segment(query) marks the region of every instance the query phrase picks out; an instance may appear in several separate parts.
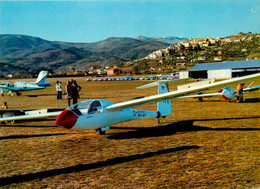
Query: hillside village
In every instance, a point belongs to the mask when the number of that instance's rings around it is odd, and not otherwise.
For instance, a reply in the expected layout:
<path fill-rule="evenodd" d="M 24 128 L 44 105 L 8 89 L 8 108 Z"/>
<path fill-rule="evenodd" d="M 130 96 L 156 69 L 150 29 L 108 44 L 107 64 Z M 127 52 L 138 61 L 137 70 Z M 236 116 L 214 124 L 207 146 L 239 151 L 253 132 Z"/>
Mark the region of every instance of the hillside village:
<path fill-rule="evenodd" d="M 222 49 L 221 51 L 220 45 L 222 45 L 233 42 L 236 43 L 248 41 L 251 41 L 253 37 L 259 37 L 260 34 L 254 35 L 247 35 L 239 34 L 234 36 L 223 38 L 218 38 L 214 39 L 207 36 L 207 38 L 190 39 L 190 40 L 180 42 L 176 45 L 173 45 L 165 49 L 159 50 L 155 52 L 152 53 L 145 58 L 148 59 L 155 59 L 161 57 L 167 56 L 168 55 L 172 55 L 179 50 L 180 51 L 185 49 L 197 51 L 207 51 L 207 48 L 212 47 L 219 47 L 219 52 L 218 50 L 217 56 L 214 56 L 214 61 L 221 61 L 222 59 L 221 55 L 223 54 Z M 197 59 L 193 59 L 192 62 L 200 61 L 202 60 L 206 60 L 206 54 L 207 53 L 203 52 L 198 54 L 199 55 Z M 176 58 L 183 60 L 187 58 L 188 57 L 183 56 Z M 245 52 L 248 50 L 245 48 L 241 50 L 243 51 L 241 52 Z"/>
<path fill-rule="evenodd" d="M 164 49 L 159 50 L 154 52 L 150 54 L 146 57 L 142 59 L 131 62 L 126 63 L 126 65 L 136 67 L 135 70 L 143 69 L 146 68 L 148 73 L 152 70 L 155 71 L 161 71 L 166 72 L 173 71 L 186 70 L 198 63 L 219 62 L 226 61 L 230 61 L 252 59 L 260 59 L 260 33 L 254 34 L 250 33 L 246 34 L 240 33 L 229 37 L 218 38 L 214 39 L 207 36 L 207 38 L 192 39 L 185 41 L 180 42 L 176 45 L 172 45 Z"/>

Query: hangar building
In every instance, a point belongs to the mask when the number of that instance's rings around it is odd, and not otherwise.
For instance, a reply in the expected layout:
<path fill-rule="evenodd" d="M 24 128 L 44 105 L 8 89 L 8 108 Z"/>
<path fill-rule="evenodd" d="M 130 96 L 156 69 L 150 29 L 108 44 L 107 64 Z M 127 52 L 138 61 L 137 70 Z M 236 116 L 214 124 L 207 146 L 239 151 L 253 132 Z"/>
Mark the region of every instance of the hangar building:
<path fill-rule="evenodd" d="M 247 75 L 260 72 L 260 59 L 255 59 L 257 60 L 248 60 L 240 61 L 209 63 L 205 63 L 197 64 L 189 70 L 187 71 L 183 71 L 179 73 L 181 79 L 182 78 L 206 78 L 210 79 L 215 78 L 219 79 L 222 78 L 230 78 L 234 77 Z"/>

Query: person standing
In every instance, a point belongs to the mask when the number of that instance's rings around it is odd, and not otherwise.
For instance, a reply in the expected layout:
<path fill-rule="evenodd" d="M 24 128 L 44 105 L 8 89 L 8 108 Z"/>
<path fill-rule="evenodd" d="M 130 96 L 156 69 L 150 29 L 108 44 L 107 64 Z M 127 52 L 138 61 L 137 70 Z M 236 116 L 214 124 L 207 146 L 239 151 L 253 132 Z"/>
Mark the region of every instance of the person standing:
<path fill-rule="evenodd" d="M 240 102 L 238 103 L 243 102 L 243 91 L 244 83 L 239 83 L 241 84 L 237 84 L 237 102 Z"/>
<path fill-rule="evenodd" d="M 72 89 L 71 82 L 69 81 L 67 81 L 67 83 L 65 87 L 65 96 L 68 100 L 68 106 L 70 106 L 70 102 L 72 98 Z"/>
<path fill-rule="evenodd" d="M 78 102 L 78 98 L 80 98 L 79 93 L 80 89 L 81 91 L 81 86 L 79 86 L 77 82 L 75 82 L 77 81 L 72 79 L 71 82 L 72 83 L 71 86 L 72 90 L 72 94 L 73 104 L 76 104 Z"/>
<path fill-rule="evenodd" d="M 57 100 L 61 100 L 62 98 L 62 89 L 63 91 L 62 86 L 62 82 L 58 81 L 56 81 L 56 85 L 57 97 L 56 98 Z"/>

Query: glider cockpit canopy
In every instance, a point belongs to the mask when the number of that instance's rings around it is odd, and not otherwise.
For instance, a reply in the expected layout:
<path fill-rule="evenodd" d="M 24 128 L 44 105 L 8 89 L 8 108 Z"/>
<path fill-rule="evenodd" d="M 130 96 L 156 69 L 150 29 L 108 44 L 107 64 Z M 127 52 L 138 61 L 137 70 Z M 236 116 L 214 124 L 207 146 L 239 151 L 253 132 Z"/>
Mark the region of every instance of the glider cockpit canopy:
<path fill-rule="evenodd" d="M 113 103 L 105 100 L 95 99 L 90 99 L 92 100 L 88 100 L 80 102 L 71 106 L 66 109 L 70 109 L 68 110 L 73 111 L 76 115 L 89 114 L 93 114 L 103 112 L 104 107 L 106 107 L 110 105 L 115 104 Z"/>

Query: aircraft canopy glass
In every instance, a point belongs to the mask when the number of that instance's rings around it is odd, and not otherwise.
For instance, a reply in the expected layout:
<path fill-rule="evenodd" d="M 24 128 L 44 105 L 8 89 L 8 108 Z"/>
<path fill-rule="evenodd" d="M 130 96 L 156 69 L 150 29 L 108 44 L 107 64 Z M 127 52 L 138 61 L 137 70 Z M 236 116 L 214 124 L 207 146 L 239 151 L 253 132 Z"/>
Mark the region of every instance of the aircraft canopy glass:
<path fill-rule="evenodd" d="M 85 113 L 90 114 L 98 113 L 102 112 L 102 105 L 100 101 L 98 100 L 88 100 L 86 101 L 80 102 L 76 104 L 69 107 L 68 109 L 72 111 L 78 115 L 87 114 Z"/>
<path fill-rule="evenodd" d="M 9 86 L 13 87 L 14 85 L 11 81 L 7 81 L 9 82 L 6 82 L 6 86 L 8 86 L 9 88 Z"/>
<path fill-rule="evenodd" d="M 93 113 L 98 113 L 102 111 L 102 106 L 100 101 L 98 100 L 94 100 L 90 105 L 88 110 L 88 114 Z"/>

